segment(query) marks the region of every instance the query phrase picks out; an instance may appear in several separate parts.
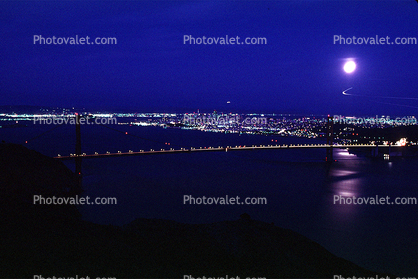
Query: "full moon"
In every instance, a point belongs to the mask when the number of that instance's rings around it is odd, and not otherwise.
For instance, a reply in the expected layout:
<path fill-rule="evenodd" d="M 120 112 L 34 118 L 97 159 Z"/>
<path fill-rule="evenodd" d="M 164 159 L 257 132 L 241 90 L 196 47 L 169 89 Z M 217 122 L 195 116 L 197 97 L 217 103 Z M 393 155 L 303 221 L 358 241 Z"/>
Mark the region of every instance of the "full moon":
<path fill-rule="evenodd" d="M 354 61 L 349 61 L 345 63 L 344 67 L 344 71 L 347 73 L 351 73 L 356 69 L 356 65 Z"/>

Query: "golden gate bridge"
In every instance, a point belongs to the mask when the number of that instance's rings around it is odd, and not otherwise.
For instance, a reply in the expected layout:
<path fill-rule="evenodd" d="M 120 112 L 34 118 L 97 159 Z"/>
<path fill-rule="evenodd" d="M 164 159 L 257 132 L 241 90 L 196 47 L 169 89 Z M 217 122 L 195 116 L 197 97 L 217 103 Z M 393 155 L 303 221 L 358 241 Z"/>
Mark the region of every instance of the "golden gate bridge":
<path fill-rule="evenodd" d="M 81 152 L 81 136 L 80 129 L 81 131 L 80 118 L 85 117 L 77 113 L 75 114 L 76 122 L 76 144 L 75 153 L 73 154 L 63 156 L 58 154 L 55 158 L 60 160 L 96 158 L 112 157 L 145 155 L 158 154 L 199 152 L 212 152 L 221 151 L 225 152 L 232 151 L 258 150 L 267 149 L 302 149 L 325 148 L 327 152 L 326 154 L 325 161 L 329 162 L 333 162 L 333 148 L 367 148 L 392 147 L 389 145 L 363 144 L 333 144 L 333 117 L 328 115 L 327 124 L 327 133 L 326 131 L 327 139 L 326 144 L 293 144 L 285 145 L 287 144 L 279 145 L 250 145 L 252 146 L 241 145 L 221 147 L 222 146 L 214 147 L 202 147 L 196 148 L 196 147 L 173 149 L 175 148 L 156 150 L 152 149 L 145 151 L 146 150 L 122 152 L 120 151 L 113 153 L 109 152 L 103 153 L 86 154 Z M 113 130 L 127 134 L 129 133 L 110 128 Z"/>
<path fill-rule="evenodd" d="M 378 148 L 389 148 L 389 154 L 391 145 L 365 144 L 334 144 L 333 139 L 334 135 L 333 130 L 333 117 L 328 115 L 326 127 L 326 144 L 300 144 L 266 145 L 253 145 L 249 146 L 245 145 L 209 147 L 195 147 L 174 149 L 174 148 L 155 150 L 153 149 L 136 151 L 130 150 L 127 152 L 123 152 L 119 151 L 115 153 L 108 152 L 104 153 L 100 153 L 96 152 L 91 154 L 82 153 L 81 142 L 81 128 L 80 119 L 83 117 L 88 117 L 88 115 L 83 116 L 78 113 L 75 114 L 76 123 L 75 127 L 76 133 L 75 154 L 63 155 L 58 155 L 52 158 L 59 160 L 69 160 L 74 159 L 76 167 L 75 172 L 78 177 L 78 183 L 81 189 L 82 174 L 81 167 L 82 159 L 101 158 L 111 157 L 134 156 L 166 154 L 191 153 L 206 152 L 226 152 L 239 151 L 262 150 L 278 150 L 301 149 L 326 149 L 325 161 L 328 163 L 334 162 L 333 155 L 333 150 L 336 148 L 371 148 L 373 156 L 378 156 Z M 112 128 L 111 129 L 121 133 L 128 134 L 127 132 L 123 132 Z M 46 133 L 45 132 L 32 139 L 32 140 Z M 55 127 L 49 131 L 52 131 L 58 127 Z M 146 139 L 141 137 L 137 138 Z M 107 126 L 100 124 L 108 128 Z"/>

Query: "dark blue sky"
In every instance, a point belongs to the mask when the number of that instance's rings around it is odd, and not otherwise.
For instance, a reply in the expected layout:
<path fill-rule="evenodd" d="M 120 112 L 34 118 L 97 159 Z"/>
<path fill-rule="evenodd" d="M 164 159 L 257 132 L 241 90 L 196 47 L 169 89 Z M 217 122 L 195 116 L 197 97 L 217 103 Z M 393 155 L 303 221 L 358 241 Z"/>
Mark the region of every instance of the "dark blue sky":
<path fill-rule="evenodd" d="M 418 45 L 342 45 L 333 43 L 334 34 L 346 37 L 390 37 L 393 42 L 396 37 L 418 37 L 418 3 L 412 0 L 399 1 L 177 1 L 94 1 L 90 2 L 50 1 L 0 1 L 0 92 L 0 105 L 37 105 L 97 108 L 124 108 L 136 111 L 181 110 L 257 111 L 287 113 L 416 115 L 418 111 L 418 100 L 386 99 L 380 96 L 417 97 Z M 65 37 L 83 36 L 96 37 L 116 37 L 117 45 L 41 45 L 32 43 L 34 35 Z M 214 37 L 266 37 L 267 45 L 195 45 L 183 44 L 183 35 Z M 341 70 L 347 58 L 354 58 L 358 69 L 350 75 Z M 341 92 L 352 86 L 350 93 L 377 97 L 344 96 Z"/>

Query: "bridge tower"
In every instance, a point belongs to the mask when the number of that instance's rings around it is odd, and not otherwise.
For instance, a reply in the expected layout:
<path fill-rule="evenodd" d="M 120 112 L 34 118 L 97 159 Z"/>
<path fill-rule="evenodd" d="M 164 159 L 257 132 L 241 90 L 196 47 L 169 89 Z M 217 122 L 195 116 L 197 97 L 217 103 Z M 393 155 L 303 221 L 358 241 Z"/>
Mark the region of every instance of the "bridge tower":
<path fill-rule="evenodd" d="M 75 124 L 76 132 L 76 137 L 75 156 L 76 154 L 75 161 L 75 171 L 78 188 L 74 191 L 76 192 L 80 192 L 82 188 L 82 169 L 81 146 L 81 130 L 80 119 L 81 117 L 79 113 L 75 113 L 76 122 L 76 126 Z"/>
<path fill-rule="evenodd" d="M 325 160 L 328 162 L 333 162 L 333 146 L 332 148 L 333 143 L 333 139 L 334 135 L 333 128 L 334 125 L 333 118 L 332 116 L 328 115 L 327 120 L 327 145 L 329 145 L 331 146 L 326 149 L 326 156 Z"/>

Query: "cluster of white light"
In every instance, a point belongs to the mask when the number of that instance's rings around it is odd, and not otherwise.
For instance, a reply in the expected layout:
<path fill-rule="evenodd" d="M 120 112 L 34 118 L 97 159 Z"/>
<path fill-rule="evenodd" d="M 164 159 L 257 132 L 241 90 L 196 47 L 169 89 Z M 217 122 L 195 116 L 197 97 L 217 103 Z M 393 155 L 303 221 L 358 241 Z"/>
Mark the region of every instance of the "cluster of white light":
<path fill-rule="evenodd" d="M 395 143 L 395 145 L 401 146 L 405 146 L 407 142 L 406 139 L 407 138 L 401 138 L 400 140 Z"/>

